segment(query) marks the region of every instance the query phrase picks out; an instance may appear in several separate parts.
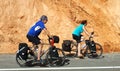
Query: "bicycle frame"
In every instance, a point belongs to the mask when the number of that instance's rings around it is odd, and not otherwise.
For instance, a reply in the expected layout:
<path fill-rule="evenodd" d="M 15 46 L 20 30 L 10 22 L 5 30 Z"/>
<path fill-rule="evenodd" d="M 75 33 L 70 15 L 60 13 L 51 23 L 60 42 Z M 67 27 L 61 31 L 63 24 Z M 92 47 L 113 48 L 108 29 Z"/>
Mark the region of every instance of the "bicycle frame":
<path fill-rule="evenodd" d="M 72 40 L 71 42 L 72 42 L 72 46 L 71 47 L 72 50 L 74 46 L 76 47 L 75 51 L 77 55 L 78 50 L 77 50 L 78 44 L 77 42 Z M 91 35 L 89 36 L 89 41 L 93 41 L 93 37 L 92 36 L 93 36 L 94 32 L 91 33 Z M 82 49 L 85 49 L 86 51 L 88 45 L 86 45 L 86 43 L 85 44 L 82 44 L 82 46 L 81 47 Z M 82 41 L 81 42 L 85 42 L 86 41 L 85 38 L 82 38 Z M 81 40 L 81 39 L 80 39 Z M 73 51 L 73 50 L 72 51 Z"/>
<path fill-rule="evenodd" d="M 54 40 L 52 39 L 47 40 L 50 42 L 48 43 L 42 43 L 42 45 L 50 45 L 48 49 L 41 53 L 40 58 L 46 53 L 48 52 L 50 48 L 54 46 Z M 33 46 L 34 49 L 33 50 L 34 53 L 38 51 L 35 50 L 39 48 L 38 47 L 37 44 L 34 48 Z M 37 56 L 36 54 L 35 56 Z"/>

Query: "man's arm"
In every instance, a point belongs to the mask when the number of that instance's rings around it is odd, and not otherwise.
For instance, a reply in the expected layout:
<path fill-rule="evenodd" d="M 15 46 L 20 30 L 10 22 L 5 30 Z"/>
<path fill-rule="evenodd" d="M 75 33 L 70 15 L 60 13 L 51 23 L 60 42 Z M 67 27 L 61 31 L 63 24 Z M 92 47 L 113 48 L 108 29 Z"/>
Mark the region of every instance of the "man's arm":
<path fill-rule="evenodd" d="M 46 29 L 48 28 L 44 28 L 43 30 L 48 37 L 51 37 L 50 32 Z"/>

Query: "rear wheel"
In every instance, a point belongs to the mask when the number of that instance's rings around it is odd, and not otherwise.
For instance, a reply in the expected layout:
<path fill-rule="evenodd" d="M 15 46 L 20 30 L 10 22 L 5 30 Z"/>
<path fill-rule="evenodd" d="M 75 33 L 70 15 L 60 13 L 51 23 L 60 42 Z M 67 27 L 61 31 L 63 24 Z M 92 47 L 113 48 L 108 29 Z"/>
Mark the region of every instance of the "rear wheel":
<path fill-rule="evenodd" d="M 22 58 L 17 52 L 16 56 L 16 60 L 17 64 L 21 67 L 24 67 L 26 62 L 26 60 L 22 59 Z"/>
<path fill-rule="evenodd" d="M 19 54 L 18 52 L 16 55 L 16 60 L 17 64 L 21 67 L 30 66 L 32 66 L 32 62 L 34 61 L 34 56 L 29 53 L 28 52 L 28 56 L 27 59 L 23 59 Z"/>
<path fill-rule="evenodd" d="M 54 67 L 59 66 L 60 66 L 64 65 L 65 61 L 65 55 L 62 49 L 56 48 L 57 51 L 59 56 L 57 57 L 53 57 L 55 56 L 51 57 L 50 54 L 50 52 L 47 53 L 46 58 L 49 65 L 50 66 Z"/>

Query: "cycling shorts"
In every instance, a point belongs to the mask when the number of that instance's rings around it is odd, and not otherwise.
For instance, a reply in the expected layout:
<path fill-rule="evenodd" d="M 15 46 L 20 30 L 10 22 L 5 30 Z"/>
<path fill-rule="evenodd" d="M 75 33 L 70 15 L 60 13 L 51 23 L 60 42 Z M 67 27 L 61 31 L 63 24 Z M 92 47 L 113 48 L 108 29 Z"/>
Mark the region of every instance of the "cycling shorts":
<path fill-rule="evenodd" d="M 81 41 L 81 36 L 83 35 L 78 36 L 74 34 L 72 34 L 73 39 L 76 40 L 77 43 L 80 43 Z"/>
<path fill-rule="evenodd" d="M 27 35 L 27 38 L 29 42 L 32 42 L 32 44 L 37 45 L 41 43 L 40 40 L 40 38 L 38 37 L 33 36 L 29 35 Z"/>

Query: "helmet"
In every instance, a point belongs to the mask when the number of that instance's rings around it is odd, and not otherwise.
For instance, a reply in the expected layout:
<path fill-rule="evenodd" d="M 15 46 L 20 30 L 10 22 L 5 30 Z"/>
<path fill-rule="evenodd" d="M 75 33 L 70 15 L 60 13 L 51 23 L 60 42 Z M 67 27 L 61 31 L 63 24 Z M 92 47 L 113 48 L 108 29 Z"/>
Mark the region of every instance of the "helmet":
<path fill-rule="evenodd" d="M 40 19 L 41 21 L 48 20 L 47 16 L 46 15 L 42 15 Z"/>

